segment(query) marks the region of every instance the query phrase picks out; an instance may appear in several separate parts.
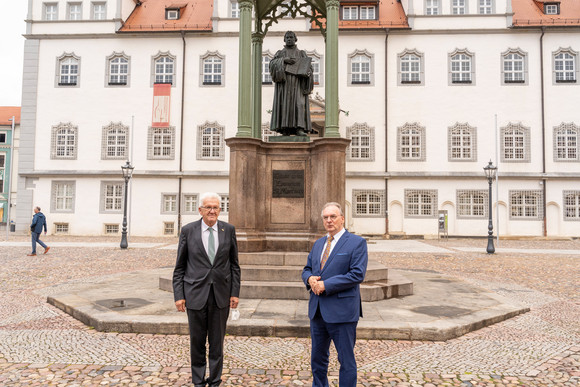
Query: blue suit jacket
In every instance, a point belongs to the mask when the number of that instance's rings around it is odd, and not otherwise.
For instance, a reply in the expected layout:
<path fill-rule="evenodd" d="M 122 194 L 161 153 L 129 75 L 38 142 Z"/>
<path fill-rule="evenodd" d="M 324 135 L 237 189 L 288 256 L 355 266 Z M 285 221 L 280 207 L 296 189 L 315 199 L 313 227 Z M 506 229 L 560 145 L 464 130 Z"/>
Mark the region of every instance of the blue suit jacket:
<path fill-rule="evenodd" d="M 325 286 L 325 292 L 319 296 L 311 292 L 309 303 L 309 319 L 313 318 L 318 307 L 325 322 L 332 323 L 357 322 L 362 315 L 360 288 L 359 284 L 364 280 L 368 261 L 367 244 L 364 239 L 345 230 L 345 232 L 334 247 L 322 271 L 320 269 L 320 259 L 327 240 L 326 236 L 319 239 L 314 244 L 302 273 L 302 278 L 308 290 L 311 290 L 307 280 L 311 276 L 320 276 Z"/>

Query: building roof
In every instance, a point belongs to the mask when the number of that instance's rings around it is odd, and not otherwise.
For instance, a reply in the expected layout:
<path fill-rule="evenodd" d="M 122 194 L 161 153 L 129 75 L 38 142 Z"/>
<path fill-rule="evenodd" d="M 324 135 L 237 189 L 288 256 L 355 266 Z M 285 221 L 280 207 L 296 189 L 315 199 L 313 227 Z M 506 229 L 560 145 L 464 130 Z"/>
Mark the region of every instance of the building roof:
<path fill-rule="evenodd" d="M 377 12 L 378 18 L 377 20 L 339 20 L 339 29 L 356 29 L 391 28 L 409 28 L 406 14 L 400 1 L 394 0 L 382 0 L 378 2 Z M 361 5 L 361 0 L 341 0 L 340 5 Z M 371 5 L 377 2 L 369 1 L 364 1 L 365 4 Z"/>
<path fill-rule="evenodd" d="M 20 121 L 21 107 L 9 106 L 0 106 L 0 125 L 5 126 L 11 126 L 13 122 L 9 120 L 14 116 L 15 118 L 15 125 L 19 125 Z"/>
<path fill-rule="evenodd" d="M 151 32 L 174 31 L 212 31 L 212 26 L 213 0 L 190 0 L 186 1 L 166 0 L 143 0 L 135 8 L 120 30 L 120 32 Z M 180 17 L 176 20 L 166 20 L 166 9 L 180 9 Z"/>
<path fill-rule="evenodd" d="M 514 0 L 512 3 L 513 13 L 514 11 L 513 23 L 514 27 L 547 26 L 580 26 L 580 0 Z M 555 15 L 546 15 L 544 12 L 544 4 L 559 4 L 559 14 Z"/>

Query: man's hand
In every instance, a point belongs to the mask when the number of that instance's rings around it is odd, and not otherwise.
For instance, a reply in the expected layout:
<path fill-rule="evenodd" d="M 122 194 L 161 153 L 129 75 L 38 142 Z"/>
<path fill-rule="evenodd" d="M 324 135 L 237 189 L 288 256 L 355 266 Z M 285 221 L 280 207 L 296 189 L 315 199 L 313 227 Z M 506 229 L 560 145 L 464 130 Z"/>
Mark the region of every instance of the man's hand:
<path fill-rule="evenodd" d="M 234 309 L 237 308 L 239 302 L 239 298 L 237 297 L 230 297 L 230 308 Z"/>
<path fill-rule="evenodd" d="M 285 64 L 292 64 L 296 63 L 296 60 L 292 58 L 285 58 L 284 61 Z"/>
<path fill-rule="evenodd" d="M 325 286 L 323 281 L 319 280 L 318 280 L 313 288 L 313 292 L 317 295 L 321 295 L 325 290 Z"/>
<path fill-rule="evenodd" d="M 185 312 L 186 306 L 185 308 L 186 303 L 185 299 L 183 299 L 175 302 L 176 307 L 179 312 Z"/>
<path fill-rule="evenodd" d="M 325 282 L 321 281 L 321 277 L 319 276 L 310 276 L 308 280 L 308 282 L 314 294 L 319 295 L 325 290 L 324 283 Z"/>

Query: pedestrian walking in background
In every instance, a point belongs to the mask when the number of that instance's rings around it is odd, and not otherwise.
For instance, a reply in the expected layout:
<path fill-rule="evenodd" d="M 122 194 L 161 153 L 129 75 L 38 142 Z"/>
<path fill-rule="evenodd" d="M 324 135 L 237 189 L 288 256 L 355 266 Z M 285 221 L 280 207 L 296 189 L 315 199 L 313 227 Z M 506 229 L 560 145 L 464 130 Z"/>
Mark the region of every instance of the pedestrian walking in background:
<path fill-rule="evenodd" d="M 30 227 L 31 231 L 32 251 L 28 256 L 36 256 L 36 243 L 40 244 L 44 249 L 44 254 L 46 254 L 51 248 L 39 239 L 40 235 L 44 228 L 44 233 L 46 236 L 47 229 L 46 218 L 42 212 L 41 213 L 41 208 L 37 206 L 34 209 L 35 214 L 33 217 L 32 222 Z"/>

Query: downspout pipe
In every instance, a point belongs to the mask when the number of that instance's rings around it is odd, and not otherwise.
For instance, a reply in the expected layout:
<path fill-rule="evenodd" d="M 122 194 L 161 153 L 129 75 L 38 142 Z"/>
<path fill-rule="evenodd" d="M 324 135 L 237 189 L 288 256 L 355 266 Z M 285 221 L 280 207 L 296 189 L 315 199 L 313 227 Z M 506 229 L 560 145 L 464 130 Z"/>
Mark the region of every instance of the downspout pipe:
<path fill-rule="evenodd" d="M 185 31 L 181 30 L 182 44 L 182 65 L 181 88 L 181 103 L 180 122 L 179 155 L 179 166 L 178 185 L 177 208 L 177 229 L 178 235 L 181 231 L 182 220 L 181 216 L 182 192 L 183 168 L 183 149 L 184 127 L 184 115 L 185 107 L 184 103 L 185 87 L 186 46 Z"/>
<path fill-rule="evenodd" d="M 385 104 L 384 108 L 385 114 L 385 142 L 384 146 L 385 154 L 385 174 L 388 174 L 388 131 L 388 43 L 389 31 L 388 27 L 385 31 L 385 98 Z M 388 207 L 389 203 L 388 198 L 388 178 L 386 175 L 385 180 L 385 237 L 389 238 L 389 212 Z"/>
<path fill-rule="evenodd" d="M 543 236 L 546 237 L 547 235 L 546 199 L 546 195 L 547 191 L 546 186 L 547 181 L 545 177 L 546 171 L 546 159 L 545 136 L 545 92 L 544 81 L 545 83 L 544 74 L 544 56 L 543 39 L 545 32 L 545 27 L 541 27 L 540 46 L 540 55 L 541 97 L 541 108 L 542 148 L 542 173 L 543 177 L 541 181 L 543 192 L 542 207 L 543 205 Z"/>

